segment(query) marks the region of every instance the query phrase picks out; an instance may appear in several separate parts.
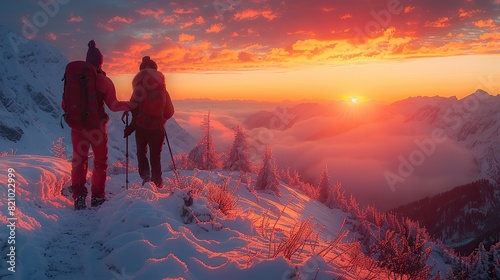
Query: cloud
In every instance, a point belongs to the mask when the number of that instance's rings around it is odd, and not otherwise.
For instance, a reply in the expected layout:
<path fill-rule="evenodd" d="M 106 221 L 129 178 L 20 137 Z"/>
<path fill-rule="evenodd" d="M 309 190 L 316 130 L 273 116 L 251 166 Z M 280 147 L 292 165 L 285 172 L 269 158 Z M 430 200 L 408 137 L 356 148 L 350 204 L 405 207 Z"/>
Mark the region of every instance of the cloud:
<path fill-rule="evenodd" d="M 415 10 L 417 8 L 414 6 L 406 6 L 404 9 L 404 13 L 406 14 L 411 12 Z"/>
<path fill-rule="evenodd" d="M 198 7 L 194 7 L 192 8 L 177 8 L 173 10 L 173 13 L 178 14 L 191 14 L 196 13 L 199 9 Z"/>
<path fill-rule="evenodd" d="M 116 16 L 106 21 L 100 21 L 97 25 L 97 27 L 105 30 L 110 32 L 114 31 L 124 25 L 127 25 L 133 22 L 133 18 L 126 18 L 118 16 Z"/>
<path fill-rule="evenodd" d="M 328 165 L 333 182 L 340 182 L 347 193 L 353 194 L 362 205 L 374 204 L 381 209 L 385 210 L 429 195 L 448 190 L 455 186 L 469 182 L 474 179 L 477 173 L 477 168 L 471 153 L 449 139 L 444 144 L 436 144 L 435 151 L 428 157 L 424 158 L 423 163 L 415 168 L 413 173 L 391 188 L 385 176 L 388 171 L 398 175 L 398 167 L 415 151 L 420 149 L 415 140 L 424 141 L 430 137 L 430 131 L 416 123 L 408 123 L 400 119 L 394 119 L 362 125 L 349 131 L 345 131 L 334 136 L 322 138 L 312 141 L 306 139 L 310 136 L 329 129 L 329 124 L 335 123 L 335 118 L 324 117 L 311 119 L 297 124 L 289 130 L 281 132 L 272 131 L 273 136 L 267 136 L 272 146 L 274 154 L 282 169 L 287 165 L 301 173 L 304 180 L 317 184 L 324 165 Z M 257 131 L 253 135 L 259 135 Z"/>
<path fill-rule="evenodd" d="M 248 9 L 241 12 L 239 12 L 234 15 L 234 19 L 239 21 L 244 20 L 250 20 L 258 18 L 261 14 L 259 11 L 250 9 Z"/>
<path fill-rule="evenodd" d="M 123 53 L 127 46 L 116 46 L 130 41 L 129 37 L 141 39 L 152 46 L 152 55 L 175 50 L 189 52 L 199 52 L 186 55 L 184 60 L 168 66 L 174 72 L 182 68 L 186 71 L 237 70 L 253 68 L 294 67 L 298 65 L 321 63 L 333 64 L 358 62 L 368 59 L 386 60 L 427 56 L 452 56 L 465 53 L 480 54 L 496 53 L 499 47 L 492 44 L 481 44 L 481 40 L 497 25 L 494 20 L 500 3 L 488 1 L 418 1 L 410 5 L 401 2 L 397 10 L 388 10 L 387 1 L 367 1 L 363 0 L 339 1 L 327 6 L 323 0 L 297 1 L 293 2 L 279 1 L 253 1 L 232 5 L 230 9 L 223 11 L 226 21 L 221 22 L 216 9 L 213 5 L 201 5 L 194 0 L 157 2 L 147 1 L 134 1 L 121 6 L 110 0 L 87 0 L 60 7 L 60 14 L 49 18 L 49 24 L 37 33 L 29 35 L 29 39 L 39 38 L 56 44 L 70 60 L 79 59 L 81 51 L 74 45 L 90 33 L 103 49 L 113 50 L 117 48 L 121 51 L 107 53 L 114 56 Z M 40 6 L 31 2 L 25 5 L 15 4 L 9 5 L 1 22 L 15 29 L 19 29 L 19 18 L 22 25 L 33 25 L 32 15 L 40 10 Z M 244 50 L 244 46 L 259 43 L 260 49 L 254 52 L 256 60 L 241 61 L 236 55 L 232 60 L 210 60 L 227 49 L 237 53 Z M 124 65 L 107 69 L 109 73 L 121 72 L 125 69 L 135 69 L 135 65 Z M 306 42 L 317 44 L 318 48 L 305 51 L 296 48 Z M 201 50 L 197 45 L 204 41 L 209 41 L 212 50 Z M 52 41 L 50 33 L 58 35 L 65 34 L 65 40 Z M 115 56 L 113 60 L 129 61 L 126 57 Z M 200 58 L 201 63 L 194 62 L 193 57 Z M 465 34 L 450 37 L 445 34 Z"/>
<path fill-rule="evenodd" d="M 221 23 L 216 23 L 218 24 L 213 24 L 208 28 L 206 30 L 207 33 L 218 33 L 224 29 L 225 28 L 227 28 Z"/>
<path fill-rule="evenodd" d="M 474 22 L 474 24 L 476 27 L 485 28 L 496 28 L 497 26 L 497 25 L 493 19 L 490 19 L 486 20 L 481 20 Z"/>
<path fill-rule="evenodd" d="M 143 16 L 152 16 L 157 19 L 159 19 L 165 12 L 165 10 L 163 9 L 156 9 L 143 8 L 135 10 L 137 13 Z"/>
<path fill-rule="evenodd" d="M 256 57 L 256 55 L 250 52 L 247 52 L 243 51 L 239 53 L 238 56 L 239 61 L 246 62 L 255 61 Z"/>
<path fill-rule="evenodd" d="M 330 7 L 325 7 L 321 8 L 321 11 L 328 13 L 329 12 L 334 11 L 337 9 Z"/>
<path fill-rule="evenodd" d="M 468 11 L 464 9 L 459 9 L 459 18 L 462 19 L 466 18 L 470 18 L 477 14 L 477 13 L 482 12 L 478 9 L 474 10 L 468 10 Z"/>
<path fill-rule="evenodd" d="M 201 25 L 205 24 L 205 20 L 202 16 L 198 16 L 195 20 L 195 22 L 197 25 Z"/>
<path fill-rule="evenodd" d="M 426 27 L 431 27 L 440 28 L 449 27 L 450 25 L 450 18 L 448 17 L 442 17 L 435 21 L 428 21 L 423 25 Z"/>
<path fill-rule="evenodd" d="M 83 20 L 84 19 L 80 16 L 77 16 L 71 15 L 71 17 L 66 21 L 71 22 L 82 22 Z"/>
<path fill-rule="evenodd" d="M 196 36 L 188 34 L 182 33 L 179 36 L 179 42 L 185 42 L 194 41 L 195 37 Z"/>
<path fill-rule="evenodd" d="M 256 19 L 260 17 L 267 19 L 269 21 L 271 21 L 279 17 L 278 13 L 274 12 L 270 9 L 262 10 L 247 9 L 240 12 L 238 12 L 232 17 L 237 21 L 248 20 L 252 20 Z"/>
<path fill-rule="evenodd" d="M 118 16 L 116 16 L 114 17 L 109 20 L 108 19 L 108 23 L 112 24 L 113 23 L 127 23 L 127 24 L 132 22 L 133 20 L 130 18 L 125 18 Z"/>

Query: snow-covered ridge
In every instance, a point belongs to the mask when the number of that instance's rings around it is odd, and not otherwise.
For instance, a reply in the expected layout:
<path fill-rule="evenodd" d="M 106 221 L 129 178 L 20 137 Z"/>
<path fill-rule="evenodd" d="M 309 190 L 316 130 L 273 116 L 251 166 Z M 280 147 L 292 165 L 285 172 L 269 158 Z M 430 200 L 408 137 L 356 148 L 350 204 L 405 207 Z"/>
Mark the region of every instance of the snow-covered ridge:
<path fill-rule="evenodd" d="M 107 183 L 108 200 L 98 209 L 74 211 L 72 200 L 62 195 L 61 190 L 69 179 L 70 162 L 51 157 L 36 156 L 6 156 L 0 163 L 2 169 L 13 168 L 16 182 L 16 205 L 12 215 L 2 211 L 1 218 L 4 229 L 8 217 L 16 217 L 15 251 L 16 273 L 6 273 L 8 264 L 4 261 L 0 264 L 1 274 L 6 279 L 155 279 L 163 278 L 200 279 L 256 279 L 285 279 L 294 273 L 296 264 L 303 275 L 312 275 L 318 272 L 318 279 L 331 279 L 339 270 L 336 264 L 329 264 L 320 255 L 311 259 L 311 248 L 316 247 L 319 252 L 340 230 L 344 219 L 349 219 L 347 214 L 337 209 L 330 209 L 285 185 L 280 185 L 281 197 L 251 191 L 242 184 L 236 189 L 235 194 L 238 198 L 238 208 L 234 215 L 226 216 L 216 211 L 204 197 L 196 196 L 190 209 L 199 213 L 205 213 L 215 218 L 208 223 L 196 222 L 185 223 L 181 215 L 181 210 L 186 192 L 176 189 L 173 193 L 155 190 L 152 185 L 139 186 L 140 179 L 136 172 L 131 175 L 131 185 L 127 191 L 124 187 L 125 175 L 123 171 L 111 176 Z M 308 245 L 290 261 L 281 256 L 273 256 L 274 248 L 268 244 L 266 234 L 270 228 L 276 228 L 276 241 L 281 236 L 280 232 L 287 233 L 299 222 L 311 218 L 318 224 L 317 228 L 324 226 L 317 240 L 323 242 L 315 246 Z M 214 182 L 230 179 L 230 188 L 234 190 L 238 186 L 236 173 L 193 171 L 182 171 L 180 174 Z M 0 208 L 5 209 L 7 205 L 7 191 L 3 190 L 0 196 Z M 3 261 L 10 247 L 4 246 L 0 251 Z M 5 243 L 7 236 L 2 230 L 1 243 Z M 7 181 L 7 174 L 1 173 L 0 180 Z M 332 255 L 342 254 L 336 251 Z"/>
<path fill-rule="evenodd" d="M 44 142 L 53 138 L 52 134 L 61 112 L 59 99 L 62 93 L 61 80 L 67 60 L 57 49 L 37 41 L 28 41 L 0 25 L 0 62 L 2 66 L 0 70 L 0 137 L 3 141 L 8 140 L 27 148 L 32 142 L 28 138 L 36 138 L 42 149 L 47 147 Z"/>

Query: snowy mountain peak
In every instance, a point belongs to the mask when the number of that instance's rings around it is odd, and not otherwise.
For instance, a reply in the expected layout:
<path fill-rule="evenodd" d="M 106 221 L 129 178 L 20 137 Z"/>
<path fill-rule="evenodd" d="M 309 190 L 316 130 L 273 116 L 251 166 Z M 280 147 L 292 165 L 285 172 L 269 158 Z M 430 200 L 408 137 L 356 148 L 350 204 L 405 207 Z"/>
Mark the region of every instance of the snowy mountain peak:
<path fill-rule="evenodd" d="M 470 103 L 480 103 L 484 102 L 494 96 L 491 95 L 485 91 L 481 89 L 477 89 L 474 93 L 467 96 L 461 99 L 460 98 L 460 102 L 465 103 L 469 102 Z"/>
<path fill-rule="evenodd" d="M 482 97 L 487 97 L 491 96 L 491 95 L 482 89 L 477 89 L 473 95 L 474 95 Z"/>

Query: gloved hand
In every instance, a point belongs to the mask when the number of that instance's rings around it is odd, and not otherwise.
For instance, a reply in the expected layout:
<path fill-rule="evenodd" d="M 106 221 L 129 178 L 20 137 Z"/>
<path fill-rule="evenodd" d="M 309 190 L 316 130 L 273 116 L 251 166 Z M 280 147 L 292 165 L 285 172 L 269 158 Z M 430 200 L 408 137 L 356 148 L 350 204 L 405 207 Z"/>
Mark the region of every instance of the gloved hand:
<path fill-rule="evenodd" d="M 124 138 L 128 137 L 129 136 L 136 130 L 135 125 L 131 125 L 133 124 L 126 126 L 124 130 Z"/>

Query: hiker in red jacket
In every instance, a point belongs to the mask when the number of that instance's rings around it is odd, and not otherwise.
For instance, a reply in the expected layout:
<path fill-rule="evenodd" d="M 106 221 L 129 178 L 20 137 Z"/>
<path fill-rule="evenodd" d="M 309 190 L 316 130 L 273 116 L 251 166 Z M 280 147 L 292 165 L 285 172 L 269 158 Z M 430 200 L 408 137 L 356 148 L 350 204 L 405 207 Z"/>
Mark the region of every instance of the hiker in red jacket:
<path fill-rule="evenodd" d="M 166 89 L 165 78 L 163 74 L 157 70 L 157 64 L 148 56 L 144 56 L 140 65 L 140 72 L 133 78 L 133 93 L 130 101 L 136 108 L 132 110 L 132 123 L 124 130 L 124 137 L 128 137 L 132 132 L 136 131 L 135 137 L 136 141 L 138 166 L 140 176 L 143 180 L 142 184 L 151 181 L 160 189 L 163 185 L 161 159 L 162 146 L 164 142 L 165 132 L 164 126 L 167 120 L 173 116 L 174 110 L 168 91 Z M 148 148 L 150 157 L 149 162 L 147 156 Z"/>
<path fill-rule="evenodd" d="M 96 47 L 95 41 L 91 40 L 88 45 L 89 49 L 87 54 L 86 61 L 94 66 L 97 70 L 97 74 L 95 80 L 95 95 L 97 102 L 86 106 L 97 106 L 93 110 L 89 109 L 90 114 L 97 115 L 98 124 L 88 127 L 77 125 L 72 125 L 66 120 L 70 124 L 73 149 L 72 168 L 71 174 L 72 182 L 72 194 L 75 210 L 86 209 L 86 199 L 88 191 L 85 185 L 87 173 L 89 148 L 92 147 L 94 163 L 91 184 L 91 206 L 96 207 L 102 204 L 105 200 L 105 188 L 108 154 L 108 148 L 107 143 L 108 139 L 107 128 L 107 123 L 109 118 L 104 109 L 104 102 L 110 110 L 114 112 L 131 110 L 130 102 L 117 101 L 115 88 L 113 82 L 107 77 L 102 69 L 103 61 L 103 57 L 100 51 Z M 62 108 L 67 112 L 69 106 L 63 96 Z"/>

